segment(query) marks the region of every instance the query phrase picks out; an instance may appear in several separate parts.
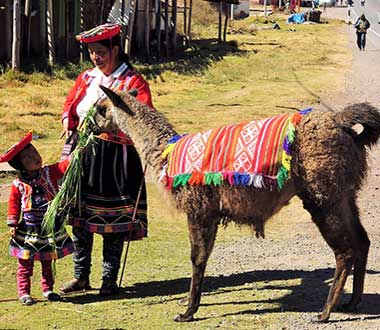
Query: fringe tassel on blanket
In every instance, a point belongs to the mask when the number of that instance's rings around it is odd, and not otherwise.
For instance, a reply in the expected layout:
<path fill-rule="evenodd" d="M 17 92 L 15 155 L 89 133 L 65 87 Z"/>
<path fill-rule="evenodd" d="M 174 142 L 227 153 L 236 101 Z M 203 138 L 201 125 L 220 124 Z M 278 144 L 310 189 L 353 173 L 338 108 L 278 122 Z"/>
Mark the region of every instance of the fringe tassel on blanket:
<path fill-rule="evenodd" d="M 277 174 L 277 181 L 278 189 L 281 190 L 285 186 L 285 182 L 290 176 L 290 172 L 292 156 L 291 157 L 292 147 L 294 142 L 295 136 L 296 126 L 301 120 L 304 115 L 310 112 L 313 108 L 308 108 L 292 115 L 290 122 L 287 129 L 286 135 L 284 139 L 283 146 L 283 152 L 281 165 Z"/>
<path fill-rule="evenodd" d="M 268 178 L 261 175 L 239 173 L 235 172 L 212 173 L 208 173 L 192 172 L 194 173 L 182 174 L 177 175 L 173 178 L 167 177 L 166 184 L 168 188 L 176 188 L 181 186 L 192 185 L 207 185 L 220 186 L 223 182 L 227 182 L 231 185 L 252 186 L 256 188 L 260 188 L 273 187 L 276 183 L 276 178 Z M 285 176 L 287 174 L 286 169 L 285 171 Z"/>

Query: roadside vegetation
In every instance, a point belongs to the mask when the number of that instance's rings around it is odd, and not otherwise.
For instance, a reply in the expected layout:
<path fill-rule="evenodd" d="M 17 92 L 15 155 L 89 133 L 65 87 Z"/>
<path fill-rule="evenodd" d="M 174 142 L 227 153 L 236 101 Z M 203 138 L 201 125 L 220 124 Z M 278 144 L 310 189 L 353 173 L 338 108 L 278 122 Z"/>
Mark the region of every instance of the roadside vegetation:
<path fill-rule="evenodd" d="M 291 112 L 308 107 L 317 102 L 316 95 L 339 88 L 350 60 L 344 36 L 336 37 L 341 31 L 341 22 L 331 21 L 327 24 L 292 26 L 293 32 L 285 23 L 285 16 L 271 16 L 270 20 L 276 19 L 282 30 L 267 29 L 272 23 L 253 16 L 241 21 L 234 21 L 224 44 L 217 44 L 217 14 L 212 21 L 200 21 L 194 27 L 194 40 L 191 48 L 170 61 L 149 65 L 136 63 L 136 67 L 149 79 L 155 107 L 164 113 L 180 132 L 192 132 L 228 123 L 263 118 L 284 112 Z M 131 243 L 123 285 L 126 290 L 113 300 L 100 300 L 96 290 L 67 297 L 65 302 L 52 304 L 42 300 L 39 287 L 40 267 L 36 261 L 31 294 L 39 299 L 39 303 L 30 307 L 20 307 L 16 295 L 16 260 L 7 255 L 8 231 L 4 221 L 0 222 L 0 304 L 0 323 L 2 329 L 212 329 L 218 327 L 225 329 L 259 329 L 280 324 L 279 313 L 258 315 L 243 312 L 255 309 L 256 303 L 249 304 L 254 293 L 256 301 L 265 301 L 269 309 L 280 309 L 277 303 L 270 303 L 274 293 L 261 289 L 265 282 L 257 282 L 253 288 L 240 283 L 230 287 L 212 286 L 217 277 L 207 283 L 197 322 L 190 324 L 177 324 L 172 321 L 173 315 L 185 309 L 176 302 L 186 296 L 191 269 L 186 224 L 183 216 L 169 210 L 156 188 L 149 184 L 150 237 L 144 241 Z M 27 73 L 5 70 L 0 76 L 0 150 L 4 150 L 31 129 L 38 138 L 34 142 L 47 164 L 59 160 L 63 141 L 58 138 L 61 132 L 60 114 L 64 100 L 76 74 L 89 64 L 80 66 L 71 64 L 56 69 L 51 73 L 35 72 Z M 96 237 L 91 281 L 94 288 L 99 288 L 101 283 L 101 239 Z M 72 277 L 72 262 L 70 256 L 57 262 L 56 287 Z M 217 242 L 226 244 L 236 238 L 251 235 L 250 230 L 232 227 L 221 231 Z M 0 218 L 5 220 L 7 204 L 3 202 L 0 206 Z M 297 285 L 297 280 L 288 280 L 283 286 Z M 1 177 L 1 183 L 6 182 L 9 177 Z M 290 216 L 286 213 L 276 218 Z"/>

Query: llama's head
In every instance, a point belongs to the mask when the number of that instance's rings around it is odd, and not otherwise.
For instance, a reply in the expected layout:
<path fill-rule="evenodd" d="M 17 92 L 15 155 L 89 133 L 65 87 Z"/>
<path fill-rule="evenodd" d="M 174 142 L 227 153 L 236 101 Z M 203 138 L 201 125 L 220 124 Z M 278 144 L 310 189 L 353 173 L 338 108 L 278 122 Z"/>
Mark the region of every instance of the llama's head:
<path fill-rule="evenodd" d="M 99 86 L 102 90 L 107 96 L 111 102 L 113 106 L 114 106 L 121 109 L 126 113 L 131 116 L 134 116 L 134 113 L 126 103 L 122 97 L 110 89 L 101 85 Z M 133 97 L 136 97 L 138 92 L 137 89 L 133 89 L 129 91 L 128 90 L 128 94 Z"/>
<path fill-rule="evenodd" d="M 125 95 L 121 96 L 109 89 L 103 86 L 99 86 L 104 92 L 106 94 L 107 98 L 99 102 L 96 106 L 96 112 L 94 116 L 94 124 L 93 131 L 98 134 L 104 132 L 109 132 L 116 133 L 120 129 L 112 109 L 116 107 L 122 110 L 126 115 L 130 116 L 134 116 L 134 113 L 123 99 L 126 97 Z M 135 89 L 133 89 L 128 92 L 127 97 L 132 98 L 134 99 L 138 91 Z"/>

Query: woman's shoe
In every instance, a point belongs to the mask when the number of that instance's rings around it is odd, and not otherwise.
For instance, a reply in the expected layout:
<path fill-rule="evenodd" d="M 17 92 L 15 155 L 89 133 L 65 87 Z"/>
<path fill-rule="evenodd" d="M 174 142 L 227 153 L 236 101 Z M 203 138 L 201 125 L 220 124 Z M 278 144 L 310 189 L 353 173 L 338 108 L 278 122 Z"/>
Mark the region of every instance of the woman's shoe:
<path fill-rule="evenodd" d="M 104 280 L 101 287 L 99 291 L 99 295 L 102 296 L 110 296 L 118 293 L 119 292 L 119 288 L 116 283 L 115 281 L 108 280 Z"/>
<path fill-rule="evenodd" d="M 65 294 L 73 292 L 89 290 L 91 289 L 91 287 L 88 279 L 75 279 L 75 278 L 70 281 L 71 282 L 66 283 L 61 287 L 59 288 L 59 292 L 63 294 Z"/>
<path fill-rule="evenodd" d="M 28 294 L 21 296 L 19 299 L 19 300 L 23 306 L 24 305 L 29 306 L 34 304 L 35 302 L 35 300 L 29 295 Z"/>

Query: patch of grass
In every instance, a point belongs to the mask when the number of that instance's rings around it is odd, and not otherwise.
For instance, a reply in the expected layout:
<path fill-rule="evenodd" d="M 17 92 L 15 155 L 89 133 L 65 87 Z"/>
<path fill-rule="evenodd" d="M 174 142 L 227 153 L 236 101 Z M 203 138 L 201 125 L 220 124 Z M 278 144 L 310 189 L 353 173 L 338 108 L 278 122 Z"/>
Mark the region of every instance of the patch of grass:
<path fill-rule="evenodd" d="M 28 80 L 29 83 L 35 85 L 44 86 L 48 86 L 51 80 L 51 76 L 46 73 L 40 72 L 33 72 L 33 73 L 29 75 Z"/>
<path fill-rule="evenodd" d="M 50 105 L 49 101 L 41 96 L 37 95 L 38 96 L 32 95 L 28 97 L 27 102 L 28 102 L 30 106 L 42 108 L 48 108 Z"/>
<path fill-rule="evenodd" d="M 55 66 L 53 69 L 54 77 L 57 79 L 65 80 L 66 79 L 74 79 L 83 71 L 92 67 L 91 63 L 87 62 L 77 63 L 79 64 L 69 62 L 65 65 L 61 66 Z"/>
<path fill-rule="evenodd" d="M 15 173 L 0 173 L 0 185 L 5 184 L 7 184 L 11 182 L 15 177 Z"/>

